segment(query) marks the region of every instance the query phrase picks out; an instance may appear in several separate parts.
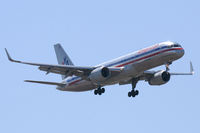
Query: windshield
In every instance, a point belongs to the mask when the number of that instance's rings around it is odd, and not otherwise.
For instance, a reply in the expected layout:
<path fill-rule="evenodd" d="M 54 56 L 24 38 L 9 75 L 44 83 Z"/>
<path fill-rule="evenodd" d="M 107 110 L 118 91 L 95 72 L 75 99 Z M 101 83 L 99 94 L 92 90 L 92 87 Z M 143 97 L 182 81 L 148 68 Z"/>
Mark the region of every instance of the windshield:
<path fill-rule="evenodd" d="M 171 47 L 181 47 L 181 44 L 180 46 L 177 42 L 176 44 L 171 45 Z"/>

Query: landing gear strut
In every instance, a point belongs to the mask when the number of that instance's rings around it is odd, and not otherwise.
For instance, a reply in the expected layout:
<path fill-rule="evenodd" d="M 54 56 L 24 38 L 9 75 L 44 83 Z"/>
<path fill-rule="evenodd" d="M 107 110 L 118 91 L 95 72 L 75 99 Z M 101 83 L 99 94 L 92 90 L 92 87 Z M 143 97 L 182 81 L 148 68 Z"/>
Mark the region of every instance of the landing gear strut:
<path fill-rule="evenodd" d="M 171 70 L 169 69 L 169 65 L 173 64 L 171 63 L 173 62 L 168 62 L 165 64 L 166 70 L 167 71 Z"/>
<path fill-rule="evenodd" d="M 138 82 L 138 79 L 133 79 L 132 82 L 132 89 L 129 93 L 128 91 L 128 97 L 134 97 L 138 95 L 139 93 L 139 91 L 137 90 L 135 90 L 137 82 Z"/>
<path fill-rule="evenodd" d="M 94 90 L 94 94 L 97 95 L 97 94 L 100 95 L 104 93 L 105 93 L 105 88 L 103 88 L 99 87 L 98 89 Z"/>

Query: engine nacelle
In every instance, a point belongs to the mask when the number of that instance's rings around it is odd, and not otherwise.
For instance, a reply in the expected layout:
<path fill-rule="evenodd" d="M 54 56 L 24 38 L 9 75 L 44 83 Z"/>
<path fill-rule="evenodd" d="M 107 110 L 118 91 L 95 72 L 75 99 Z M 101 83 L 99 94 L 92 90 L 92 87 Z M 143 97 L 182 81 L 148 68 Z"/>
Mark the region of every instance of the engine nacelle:
<path fill-rule="evenodd" d="M 99 84 L 105 81 L 106 79 L 110 77 L 111 73 L 109 69 L 110 68 L 104 67 L 101 67 L 94 69 L 91 73 L 89 77 L 91 81 L 96 83 Z"/>
<path fill-rule="evenodd" d="M 166 83 L 170 80 L 170 76 L 171 76 L 169 72 L 163 70 L 161 71 L 160 71 L 154 74 L 154 76 L 148 81 L 150 85 L 161 85 Z"/>

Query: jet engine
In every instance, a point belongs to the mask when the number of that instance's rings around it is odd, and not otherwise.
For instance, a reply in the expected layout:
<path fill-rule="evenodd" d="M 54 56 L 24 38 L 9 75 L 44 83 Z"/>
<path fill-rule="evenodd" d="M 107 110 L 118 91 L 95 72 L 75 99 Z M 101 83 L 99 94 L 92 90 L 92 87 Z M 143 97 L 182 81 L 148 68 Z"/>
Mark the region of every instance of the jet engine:
<path fill-rule="evenodd" d="M 162 85 L 166 83 L 170 80 L 170 76 L 171 76 L 169 72 L 162 70 L 163 71 L 156 72 L 152 78 L 148 81 L 150 85 Z"/>
<path fill-rule="evenodd" d="M 111 73 L 109 69 L 110 68 L 104 67 L 101 67 L 94 69 L 91 73 L 89 77 L 89 78 L 91 81 L 96 83 L 99 84 L 102 82 L 103 82 L 108 78 L 110 77 Z"/>

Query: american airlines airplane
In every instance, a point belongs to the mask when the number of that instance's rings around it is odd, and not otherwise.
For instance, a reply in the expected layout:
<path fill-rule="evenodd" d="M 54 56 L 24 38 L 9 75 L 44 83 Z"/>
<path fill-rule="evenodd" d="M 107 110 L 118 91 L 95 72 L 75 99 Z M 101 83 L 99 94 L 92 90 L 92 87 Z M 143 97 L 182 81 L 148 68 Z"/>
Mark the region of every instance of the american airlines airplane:
<path fill-rule="evenodd" d="M 94 90 L 94 95 L 100 95 L 105 92 L 104 86 L 109 85 L 117 84 L 121 85 L 130 84 L 132 85 L 132 90 L 128 93 L 128 97 L 134 97 L 138 95 L 140 91 L 135 90 L 137 82 L 143 80 L 147 81 L 151 85 L 162 85 L 166 83 L 170 80 L 171 75 L 193 75 L 194 73 L 192 63 L 190 62 L 190 73 L 173 73 L 169 72 L 169 66 L 172 62 L 181 58 L 184 54 L 184 50 L 180 44 L 168 41 L 167 42 L 163 42 L 143 49 L 126 55 L 104 63 L 97 65 L 93 67 L 75 66 L 60 44 L 53 45 L 54 47 L 58 62 L 59 65 L 46 64 L 34 63 L 25 62 L 12 59 L 7 50 L 5 49 L 7 55 L 9 60 L 13 62 L 31 65 L 38 66 L 41 71 L 45 71 L 46 74 L 53 73 L 62 75 L 62 82 L 53 82 L 41 81 L 25 80 L 25 82 L 37 83 L 51 85 L 56 85 L 58 90 L 67 91 L 71 91 L 76 92 Z M 162 65 L 166 65 L 166 70 L 154 71 L 150 71 L 148 70 L 157 67 Z"/>

